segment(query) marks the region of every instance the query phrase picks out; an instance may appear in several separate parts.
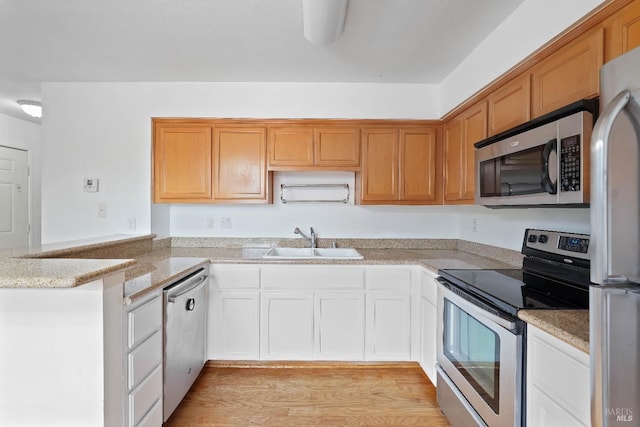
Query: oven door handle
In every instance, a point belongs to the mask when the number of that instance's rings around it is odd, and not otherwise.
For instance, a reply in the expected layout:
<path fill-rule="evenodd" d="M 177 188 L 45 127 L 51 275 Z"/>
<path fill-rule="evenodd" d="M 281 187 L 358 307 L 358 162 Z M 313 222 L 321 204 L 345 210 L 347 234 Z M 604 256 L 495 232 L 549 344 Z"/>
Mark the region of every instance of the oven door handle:
<path fill-rule="evenodd" d="M 521 333 L 520 325 L 516 322 L 497 315 L 487 310 L 489 309 L 486 303 L 475 297 L 466 293 L 462 294 L 453 293 L 449 288 L 451 285 L 446 279 L 438 278 L 441 286 L 439 288 L 444 294 L 444 298 L 448 299 L 472 316 L 492 322 L 517 335 Z"/>

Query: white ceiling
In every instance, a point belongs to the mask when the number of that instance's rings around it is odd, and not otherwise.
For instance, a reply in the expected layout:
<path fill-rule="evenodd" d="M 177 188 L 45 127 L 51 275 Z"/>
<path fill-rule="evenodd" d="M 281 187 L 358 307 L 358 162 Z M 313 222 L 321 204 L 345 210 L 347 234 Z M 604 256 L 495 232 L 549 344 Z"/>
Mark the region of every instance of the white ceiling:
<path fill-rule="evenodd" d="M 14 102 L 18 99 L 40 100 L 40 83 L 45 82 L 184 81 L 326 82 L 438 83 L 449 73 L 501 22 L 525 0 L 350 0 L 342 36 L 335 43 L 325 46 L 313 45 L 302 36 L 302 0 L 0 0 L 0 113 L 26 118 Z"/>

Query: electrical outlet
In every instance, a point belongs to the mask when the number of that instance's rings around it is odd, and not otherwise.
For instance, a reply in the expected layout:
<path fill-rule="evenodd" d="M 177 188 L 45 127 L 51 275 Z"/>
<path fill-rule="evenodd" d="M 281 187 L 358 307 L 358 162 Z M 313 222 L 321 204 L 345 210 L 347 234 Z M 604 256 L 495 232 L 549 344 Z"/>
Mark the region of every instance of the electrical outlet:
<path fill-rule="evenodd" d="M 229 230 L 232 229 L 232 218 L 228 217 L 222 217 L 220 220 L 220 225 L 221 229 L 225 229 Z"/>
<path fill-rule="evenodd" d="M 103 218 L 105 218 L 107 215 L 107 205 L 105 204 L 98 204 L 98 217 Z"/>
<path fill-rule="evenodd" d="M 136 218 L 132 217 L 131 217 L 129 218 L 128 219 L 128 229 L 134 231 L 136 230 Z"/>
<path fill-rule="evenodd" d="M 478 231 L 477 228 L 477 218 L 472 218 L 472 230 L 473 232 L 477 232 Z"/>
<path fill-rule="evenodd" d="M 215 218 L 211 216 L 206 218 L 206 228 L 209 229 L 214 229 L 215 227 Z"/>

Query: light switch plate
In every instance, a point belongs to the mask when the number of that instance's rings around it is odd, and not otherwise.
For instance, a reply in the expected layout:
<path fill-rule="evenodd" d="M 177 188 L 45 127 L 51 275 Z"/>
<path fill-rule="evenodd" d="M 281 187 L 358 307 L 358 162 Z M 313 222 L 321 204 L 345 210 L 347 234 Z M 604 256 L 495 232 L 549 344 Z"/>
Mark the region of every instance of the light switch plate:
<path fill-rule="evenodd" d="M 84 181 L 84 191 L 87 192 L 98 192 L 99 188 L 99 180 L 96 178 L 85 178 Z"/>

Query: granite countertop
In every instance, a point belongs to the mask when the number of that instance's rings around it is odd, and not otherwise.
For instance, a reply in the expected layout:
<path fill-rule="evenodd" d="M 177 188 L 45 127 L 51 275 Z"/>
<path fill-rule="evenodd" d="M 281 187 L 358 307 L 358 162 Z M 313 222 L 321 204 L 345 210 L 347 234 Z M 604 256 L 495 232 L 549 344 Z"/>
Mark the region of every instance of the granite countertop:
<path fill-rule="evenodd" d="M 589 354 L 589 310 L 522 310 L 518 313 L 518 317 L 529 324 L 538 328 L 584 352 Z"/>
<path fill-rule="evenodd" d="M 68 288 L 78 286 L 133 265 L 136 261 L 131 259 L 26 259 L 0 258 L 0 288 Z"/>
<path fill-rule="evenodd" d="M 457 247 L 449 240 L 432 239 L 399 241 L 388 239 L 375 239 L 340 242 L 342 247 L 356 247 L 365 258 L 361 260 L 311 259 L 300 260 L 282 259 L 262 259 L 269 247 L 198 247 L 207 245 L 206 239 L 177 239 L 177 247 L 157 245 L 159 249 L 152 249 L 151 240 L 155 235 L 135 236 L 118 235 L 43 246 L 26 250 L 4 251 L 0 253 L 0 288 L 68 288 L 83 284 L 125 268 L 125 281 L 124 297 L 125 303 L 131 303 L 158 288 L 163 287 L 182 276 L 187 275 L 210 262 L 216 263 L 287 264 L 420 265 L 436 273 L 438 269 L 499 269 L 520 268 L 521 257 L 513 251 L 484 246 L 471 242 L 458 242 Z M 589 340 L 588 310 L 524 310 L 519 313 L 520 318 L 585 352 L 589 352 Z M 122 251 L 122 244 L 129 245 L 128 250 Z M 288 246 L 284 241 L 279 246 Z"/>
<path fill-rule="evenodd" d="M 182 257 L 171 257 L 167 258 L 158 258 L 154 260 L 148 259 L 129 268 L 125 272 L 125 281 L 124 290 L 125 304 L 129 304 L 148 294 L 156 289 L 163 287 L 180 278 L 186 276 L 210 263 L 210 258 Z"/>
<path fill-rule="evenodd" d="M 143 255 L 137 259 L 139 263 L 152 263 L 171 257 L 186 257 L 209 258 L 211 262 L 220 264 L 231 263 L 270 264 L 296 264 L 300 265 L 309 264 L 378 265 L 419 265 L 427 268 L 435 272 L 442 268 L 486 268 L 499 269 L 518 268 L 518 267 L 488 258 L 452 249 L 400 249 L 396 248 L 380 249 L 357 249 L 365 257 L 360 260 L 310 259 L 293 260 L 289 259 L 263 259 L 262 256 L 269 248 L 214 248 L 176 247 L 157 250 Z"/>

